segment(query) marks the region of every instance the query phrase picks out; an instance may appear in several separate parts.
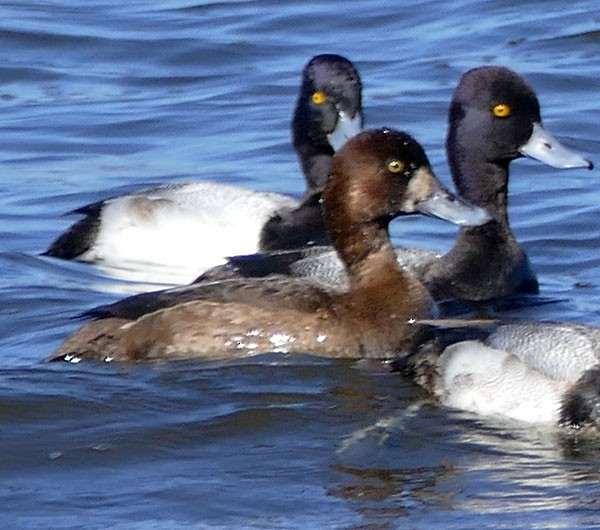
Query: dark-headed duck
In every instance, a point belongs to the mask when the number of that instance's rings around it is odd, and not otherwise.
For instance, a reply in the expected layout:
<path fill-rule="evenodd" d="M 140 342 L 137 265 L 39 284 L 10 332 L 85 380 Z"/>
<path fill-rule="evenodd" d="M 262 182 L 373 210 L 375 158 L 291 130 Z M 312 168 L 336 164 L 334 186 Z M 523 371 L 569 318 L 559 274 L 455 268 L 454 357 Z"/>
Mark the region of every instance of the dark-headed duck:
<path fill-rule="evenodd" d="M 99 318 L 84 325 L 67 339 L 50 358 L 76 361 L 85 359 L 129 361 L 140 361 L 164 359 L 237 357 L 275 351 L 302 352 L 328 357 L 361 358 L 390 358 L 410 353 L 422 339 L 420 329 L 409 322 L 432 314 L 435 305 L 426 289 L 418 279 L 398 266 L 388 234 L 388 224 L 395 217 L 419 212 L 441 216 L 453 222 L 477 224 L 489 221 L 487 213 L 451 195 L 436 179 L 422 148 L 407 134 L 388 129 L 363 132 L 347 142 L 334 158 L 331 173 L 324 191 L 324 214 L 331 239 L 345 265 L 349 279 L 349 288 L 343 292 L 320 287 L 309 280 L 280 277 L 235 280 L 197 285 L 154 293 L 144 293 L 108 307 Z"/>
<path fill-rule="evenodd" d="M 73 259 L 98 264 L 114 276 L 146 282 L 169 284 L 187 284 L 204 270 L 224 262 L 227 256 L 278 249 L 294 248 L 310 244 L 329 244 L 321 213 L 321 191 L 329 172 L 334 151 L 362 128 L 361 80 L 353 64 L 342 56 L 326 54 L 313 57 L 305 67 L 292 123 L 293 144 L 300 160 L 307 184 L 306 194 L 300 202 L 287 195 L 253 191 L 234 186 L 208 182 L 169 185 L 108 199 L 80 208 L 74 212 L 85 216 L 51 244 L 45 255 L 65 259 Z"/>
<path fill-rule="evenodd" d="M 600 329 L 582 324 L 539 322 L 500 324 L 485 339 L 463 341 L 448 346 L 441 355 L 415 356 L 412 363 L 416 382 L 434 394 L 444 405 L 482 415 L 541 424 L 558 424 L 576 428 L 592 426 L 600 431 Z"/>
<path fill-rule="evenodd" d="M 426 285 L 435 299 L 458 299 L 470 301 L 485 301 L 516 294 L 534 294 L 538 292 L 538 282 L 527 257 L 510 228 L 507 208 L 508 200 L 508 167 L 511 161 L 525 155 L 557 168 L 593 168 L 591 163 L 563 146 L 543 128 L 538 100 L 534 91 L 518 74 L 505 67 L 489 66 L 474 69 L 464 74 L 454 92 L 449 112 L 449 126 L 446 145 L 451 173 L 458 192 L 461 196 L 491 213 L 497 222 L 475 227 L 461 228 L 455 246 L 445 255 L 417 249 L 397 248 L 398 262 L 415 273 Z M 241 256 L 230 259 L 228 264 L 208 272 L 205 277 L 212 279 L 234 276 L 262 276 L 273 272 L 313 278 L 327 285 L 339 285 L 344 283 L 344 269 L 335 252 L 324 247 L 265 255 Z"/>

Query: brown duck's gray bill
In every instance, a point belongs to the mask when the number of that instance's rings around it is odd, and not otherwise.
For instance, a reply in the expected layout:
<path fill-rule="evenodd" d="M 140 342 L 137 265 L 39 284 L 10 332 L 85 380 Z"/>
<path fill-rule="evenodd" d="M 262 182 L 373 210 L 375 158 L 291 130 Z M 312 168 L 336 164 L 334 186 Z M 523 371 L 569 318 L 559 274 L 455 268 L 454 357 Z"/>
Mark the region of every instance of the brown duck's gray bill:
<path fill-rule="evenodd" d="M 333 132 L 327 134 L 328 142 L 336 152 L 344 145 L 347 140 L 361 132 L 362 128 L 362 118 L 359 112 L 355 113 L 354 117 L 343 111 L 339 111 L 336 127 Z"/>
<path fill-rule="evenodd" d="M 424 214 L 429 215 L 463 226 L 478 226 L 486 223 L 492 220 L 492 216 L 484 209 L 471 204 L 456 196 L 441 186 L 436 186 L 428 198 L 420 201 L 415 205 L 416 210 Z"/>
<path fill-rule="evenodd" d="M 534 123 L 533 131 L 529 139 L 524 145 L 519 148 L 519 152 L 524 155 L 545 163 L 551 167 L 560 168 L 584 168 L 593 169 L 593 164 L 578 153 L 568 148 L 562 144 L 539 123 Z"/>

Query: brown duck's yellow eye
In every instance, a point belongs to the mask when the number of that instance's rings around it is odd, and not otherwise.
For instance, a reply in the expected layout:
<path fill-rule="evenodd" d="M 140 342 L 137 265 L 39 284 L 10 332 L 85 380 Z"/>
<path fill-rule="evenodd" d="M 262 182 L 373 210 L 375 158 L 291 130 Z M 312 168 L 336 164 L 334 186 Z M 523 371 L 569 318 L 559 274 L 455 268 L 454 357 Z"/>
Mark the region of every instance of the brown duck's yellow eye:
<path fill-rule="evenodd" d="M 405 167 L 405 165 L 402 161 L 398 160 L 391 160 L 387 165 L 387 169 L 392 173 L 399 173 L 403 171 Z"/>
<path fill-rule="evenodd" d="M 312 102 L 317 105 L 321 105 L 322 104 L 327 100 L 327 96 L 325 92 L 321 91 L 318 91 L 313 93 L 312 98 Z"/>
<path fill-rule="evenodd" d="M 493 114 L 497 117 L 503 118 L 507 117 L 511 115 L 511 106 L 505 103 L 501 103 L 496 105 L 495 105 L 493 109 Z"/>

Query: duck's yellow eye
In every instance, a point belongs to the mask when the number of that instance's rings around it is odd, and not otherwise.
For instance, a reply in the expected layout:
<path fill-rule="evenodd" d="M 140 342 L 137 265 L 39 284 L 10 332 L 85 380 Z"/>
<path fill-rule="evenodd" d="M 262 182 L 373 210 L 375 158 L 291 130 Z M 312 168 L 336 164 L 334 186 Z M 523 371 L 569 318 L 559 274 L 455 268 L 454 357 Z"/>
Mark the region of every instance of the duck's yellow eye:
<path fill-rule="evenodd" d="M 495 105 L 493 109 L 493 114 L 497 117 L 503 118 L 507 117 L 511 115 L 511 106 L 505 103 L 501 103 L 496 105 Z"/>
<path fill-rule="evenodd" d="M 327 100 L 327 96 L 325 92 L 321 91 L 318 91 L 313 93 L 312 98 L 312 102 L 317 105 L 321 105 L 322 104 Z"/>
<path fill-rule="evenodd" d="M 403 171 L 405 167 L 405 164 L 401 161 L 396 159 L 391 161 L 387 164 L 387 169 L 392 173 L 399 173 Z"/>

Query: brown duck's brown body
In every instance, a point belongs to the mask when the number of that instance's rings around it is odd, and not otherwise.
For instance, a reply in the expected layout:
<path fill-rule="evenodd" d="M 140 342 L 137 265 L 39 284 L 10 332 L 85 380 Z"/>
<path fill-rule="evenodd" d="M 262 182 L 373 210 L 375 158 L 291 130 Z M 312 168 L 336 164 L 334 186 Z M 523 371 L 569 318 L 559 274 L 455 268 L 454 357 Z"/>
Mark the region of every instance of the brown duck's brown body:
<path fill-rule="evenodd" d="M 125 361 L 131 362 L 199 358 L 209 359 L 241 357 L 269 352 L 303 352 L 330 358 L 391 358 L 410 353 L 424 339 L 419 327 L 410 325 L 410 320 L 431 316 L 432 304 L 428 294 L 419 282 L 404 274 L 394 275 L 393 281 L 388 274 L 374 276 L 375 280 L 348 293 L 332 293 L 317 306 L 294 307 L 294 300 L 266 299 L 260 306 L 241 302 L 226 303 L 203 300 L 187 302 L 147 314 L 135 321 L 119 318 L 107 318 L 90 322 L 68 338 L 53 357 L 63 357 L 68 354 L 87 359 Z"/>
<path fill-rule="evenodd" d="M 120 310 L 85 325 L 68 338 L 51 359 L 87 359 L 129 361 L 169 360 L 195 358 L 231 358 L 276 351 L 301 352 L 330 358 L 393 358 L 411 353 L 425 337 L 422 330 L 410 321 L 431 317 L 434 306 L 431 297 L 419 280 L 398 266 L 388 232 L 389 221 L 398 215 L 430 209 L 425 206 L 432 197 L 438 206 L 447 192 L 434 177 L 422 148 L 406 134 L 388 130 L 380 130 L 361 134 L 348 142 L 334 159 L 331 176 L 324 192 L 324 211 L 330 236 L 346 267 L 349 283 L 346 292 L 324 289 L 307 280 L 286 277 L 244 278 L 171 290 L 144 299 L 147 311 L 135 299 L 131 304 L 137 308 L 135 314 L 128 312 L 128 299 L 118 303 Z M 459 208 L 459 200 L 453 197 L 449 199 L 452 208 Z"/>

